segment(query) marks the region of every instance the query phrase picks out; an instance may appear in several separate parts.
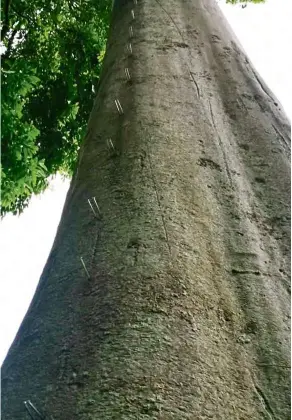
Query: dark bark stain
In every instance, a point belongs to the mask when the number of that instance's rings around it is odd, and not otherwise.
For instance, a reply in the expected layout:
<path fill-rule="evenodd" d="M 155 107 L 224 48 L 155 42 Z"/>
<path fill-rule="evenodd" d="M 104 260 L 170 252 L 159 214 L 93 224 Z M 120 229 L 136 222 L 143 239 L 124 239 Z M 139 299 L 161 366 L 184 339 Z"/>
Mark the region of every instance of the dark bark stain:
<path fill-rule="evenodd" d="M 215 169 L 221 172 L 222 172 L 222 169 L 219 164 L 218 164 L 212 160 L 207 158 L 200 158 L 198 162 L 198 165 L 205 167 L 209 167 L 213 169 Z"/>
<path fill-rule="evenodd" d="M 258 276 L 261 275 L 261 272 L 257 270 L 244 270 L 236 269 L 232 269 L 231 272 L 233 275 L 248 274 L 253 274 Z"/>

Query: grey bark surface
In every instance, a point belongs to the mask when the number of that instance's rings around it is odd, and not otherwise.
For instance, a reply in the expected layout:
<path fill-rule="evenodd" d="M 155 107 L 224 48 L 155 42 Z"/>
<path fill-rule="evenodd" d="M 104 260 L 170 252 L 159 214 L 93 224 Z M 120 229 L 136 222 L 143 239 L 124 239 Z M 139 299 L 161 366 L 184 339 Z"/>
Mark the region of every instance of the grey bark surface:
<path fill-rule="evenodd" d="M 285 420 L 290 418 L 289 398 L 290 250 L 290 150 L 289 123 L 278 101 L 257 74 L 213 0 L 142 0 L 135 2 L 116 1 L 101 82 L 80 153 L 78 167 L 69 190 L 55 241 L 32 302 L 2 368 L 2 420 L 30 419 L 22 401 L 29 400 L 50 420 L 141 420 L 145 419 L 182 420 L 190 419 L 243 420 Z M 86 200 L 95 196 L 100 212 L 96 218 Z M 115 100 L 119 100 L 124 111 L 121 116 L 116 109 Z M 90 276 L 88 280 L 80 260 L 82 256 Z M 130 81 L 126 79 L 125 68 L 129 69 Z"/>

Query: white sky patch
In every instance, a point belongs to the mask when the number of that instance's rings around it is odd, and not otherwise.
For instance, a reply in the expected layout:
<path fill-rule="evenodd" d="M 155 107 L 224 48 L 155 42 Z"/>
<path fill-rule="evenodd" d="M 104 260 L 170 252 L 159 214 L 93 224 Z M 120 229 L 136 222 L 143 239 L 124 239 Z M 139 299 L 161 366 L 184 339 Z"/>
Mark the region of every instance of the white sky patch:
<path fill-rule="evenodd" d="M 50 189 L 40 196 L 33 198 L 30 205 L 20 217 L 14 216 L 8 216 L 1 222 L 0 231 L 1 238 L 0 247 L 1 262 L 0 267 L 0 362 L 1 364 L 16 334 L 22 320 L 28 308 L 52 245 L 69 185 L 69 181 L 63 182 L 59 176 L 51 184 Z M 291 100 L 291 67 L 289 50 L 292 4 L 291 0 L 269 0 L 263 5 L 256 5 L 250 4 L 244 9 L 239 6 L 226 5 L 223 0 L 220 0 L 219 4 L 238 38 L 257 70 L 280 101 L 289 117 L 292 113 Z"/>
<path fill-rule="evenodd" d="M 0 253 L 1 257 L 0 270 L 0 343 L 0 360 L 1 364 L 28 308 L 52 245 L 61 215 L 62 209 L 70 181 L 63 182 L 59 175 L 52 181 L 48 190 L 39 196 L 34 196 L 29 206 L 21 216 L 7 215 L 1 223 L 0 228 Z"/>
<path fill-rule="evenodd" d="M 276 96 L 281 103 L 288 117 L 291 118 L 292 112 L 291 93 L 291 79 L 292 69 L 290 52 L 292 4 L 291 0 L 267 0 L 265 4 L 260 5 L 250 3 L 244 9 L 239 5 L 234 6 L 226 4 L 223 0 L 219 0 L 218 4 L 225 15 L 237 37 L 257 70 L 266 83 Z"/>

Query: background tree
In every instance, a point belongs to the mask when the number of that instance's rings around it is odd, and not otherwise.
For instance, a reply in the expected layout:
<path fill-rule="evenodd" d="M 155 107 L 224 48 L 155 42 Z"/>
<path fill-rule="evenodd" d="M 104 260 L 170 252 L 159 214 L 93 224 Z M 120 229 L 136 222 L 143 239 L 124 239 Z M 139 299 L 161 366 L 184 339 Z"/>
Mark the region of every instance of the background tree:
<path fill-rule="evenodd" d="M 104 52 L 110 7 L 109 1 L 86 1 L 50 2 L 41 0 L 33 2 L 15 1 L 9 3 L 5 1 L 3 9 L 2 40 L 6 48 L 2 62 L 2 214 L 9 212 L 21 212 L 27 205 L 32 194 L 41 192 L 46 188 L 48 176 L 57 172 L 71 175 L 92 105 L 99 76 L 101 63 Z"/>
<path fill-rule="evenodd" d="M 116 2 L 98 92 L 54 244 L 31 305 L 2 368 L 3 392 L 2 403 L 5 420 L 23 419 L 25 408 L 23 401 L 29 400 L 48 417 L 67 419 L 159 419 L 175 420 L 193 418 L 243 419 L 287 418 L 289 414 L 289 192 L 290 160 L 289 124 L 276 99 L 255 71 L 230 30 L 215 2 L 164 0 L 134 2 L 122 0 Z"/>

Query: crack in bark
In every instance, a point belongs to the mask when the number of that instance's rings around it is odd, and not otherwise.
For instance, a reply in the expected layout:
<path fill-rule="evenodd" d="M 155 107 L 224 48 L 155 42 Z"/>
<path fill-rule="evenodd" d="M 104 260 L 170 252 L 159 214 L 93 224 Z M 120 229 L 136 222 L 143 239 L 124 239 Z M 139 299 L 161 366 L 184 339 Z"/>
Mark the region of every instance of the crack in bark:
<path fill-rule="evenodd" d="M 289 141 L 288 143 L 283 135 L 277 128 L 273 123 L 272 126 L 276 132 L 281 138 L 289 150 L 290 152 L 291 148 L 289 144 Z"/>
<path fill-rule="evenodd" d="M 194 73 L 190 71 L 190 74 L 193 81 L 196 87 L 197 91 L 198 97 L 201 98 L 200 92 L 198 84 L 195 79 L 194 77 Z"/>
<path fill-rule="evenodd" d="M 173 24 L 180 36 L 184 43 L 185 43 L 185 41 L 182 33 L 171 15 L 161 4 L 159 1 L 160 0 L 155 0 L 156 2 L 161 8 L 169 18 Z M 189 64 L 186 61 L 185 63 L 192 78 L 196 86 L 197 93 L 199 98 L 201 97 L 198 85 L 193 76 L 193 73 L 191 72 Z M 190 62 L 190 59 L 189 60 Z"/>
<path fill-rule="evenodd" d="M 91 261 L 91 270 L 93 267 L 93 265 L 96 251 L 97 247 L 97 245 L 99 237 L 99 230 L 97 227 L 97 231 L 94 245 L 93 250 Z"/>
<path fill-rule="evenodd" d="M 227 160 L 222 141 L 216 126 L 215 121 L 215 120 L 212 108 L 211 102 L 209 99 L 209 105 L 212 122 L 213 127 L 217 134 L 219 145 L 222 152 L 224 162 L 227 174 L 228 177 L 231 185 L 233 188 L 233 184 L 231 175 Z"/>
<path fill-rule="evenodd" d="M 270 403 L 268 398 L 265 394 L 264 392 L 259 385 L 255 381 L 253 373 L 249 370 L 248 370 L 250 378 L 256 394 L 261 403 L 263 408 L 268 416 L 270 420 L 279 420 L 274 411 Z"/>
<path fill-rule="evenodd" d="M 254 387 L 257 395 L 263 406 L 263 407 L 271 420 L 276 419 L 277 419 L 267 397 L 258 385 L 253 381 Z"/>
<path fill-rule="evenodd" d="M 182 33 L 178 27 L 176 23 L 168 11 L 163 7 L 159 1 L 160 0 L 155 0 L 156 2 L 166 14 L 172 22 L 180 36 L 181 36 L 181 37 L 184 42 L 184 38 L 182 34 Z"/>
<path fill-rule="evenodd" d="M 150 170 L 151 176 L 153 183 L 157 201 L 159 209 L 160 209 L 161 217 L 166 240 L 169 252 L 170 256 L 171 254 L 171 249 L 165 221 L 164 216 L 162 210 L 162 206 L 159 198 L 158 191 L 155 179 L 152 165 L 151 158 L 150 154 L 148 141 L 146 142 L 148 151 L 148 157 Z"/>
<path fill-rule="evenodd" d="M 252 67 L 250 65 L 250 67 L 255 78 L 259 84 L 264 93 L 271 99 L 274 104 L 275 104 L 275 101 L 267 91 L 261 81 Z"/>

